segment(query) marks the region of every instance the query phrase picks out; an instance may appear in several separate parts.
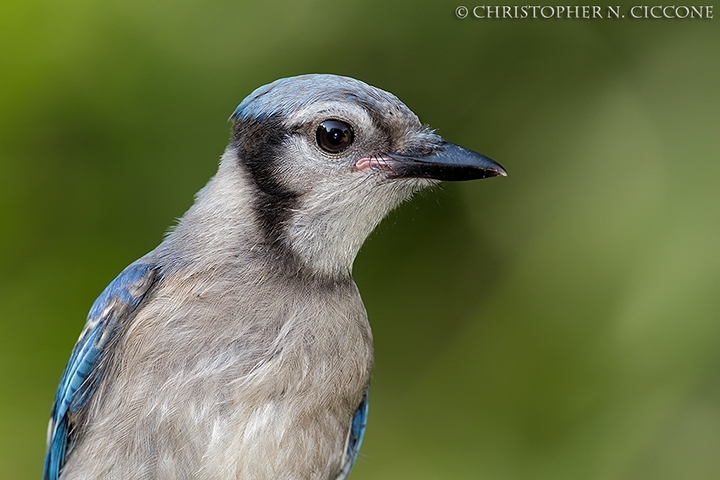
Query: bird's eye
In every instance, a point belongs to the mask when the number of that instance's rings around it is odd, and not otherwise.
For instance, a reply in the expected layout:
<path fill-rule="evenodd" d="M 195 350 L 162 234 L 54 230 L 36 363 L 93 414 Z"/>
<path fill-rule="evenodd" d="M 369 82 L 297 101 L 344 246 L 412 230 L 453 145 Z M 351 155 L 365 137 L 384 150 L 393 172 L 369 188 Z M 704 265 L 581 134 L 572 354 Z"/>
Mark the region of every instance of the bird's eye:
<path fill-rule="evenodd" d="M 324 120 L 318 127 L 316 133 L 316 141 L 320 148 L 329 153 L 336 154 L 344 150 L 353 142 L 354 136 L 351 126 L 343 121 L 335 120 Z"/>

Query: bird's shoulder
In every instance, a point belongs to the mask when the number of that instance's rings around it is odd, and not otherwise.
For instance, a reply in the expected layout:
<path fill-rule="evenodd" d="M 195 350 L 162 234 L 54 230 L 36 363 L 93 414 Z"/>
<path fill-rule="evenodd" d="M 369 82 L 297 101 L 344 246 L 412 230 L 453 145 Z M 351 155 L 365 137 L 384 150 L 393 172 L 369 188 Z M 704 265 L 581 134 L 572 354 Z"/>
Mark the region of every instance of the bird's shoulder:
<path fill-rule="evenodd" d="M 347 443 L 344 457 L 340 473 L 336 480 L 344 480 L 349 474 L 357 458 L 363 439 L 367 423 L 368 409 L 369 405 L 368 400 L 369 389 L 366 389 L 360 404 L 354 414 L 348 435 Z"/>
<path fill-rule="evenodd" d="M 43 479 L 48 480 L 56 480 L 65 461 L 68 449 L 72 444 L 73 427 L 78 415 L 87 404 L 103 374 L 103 360 L 112 344 L 120 325 L 128 321 L 146 296 L 159 279 L 159 268 L 152 262 L 141 259 L 127 267 L 104 290 L 91 307 L 85 326 L 73 350 L 60 382 L 53 405 L 48 431 L 47 451 Z"/>

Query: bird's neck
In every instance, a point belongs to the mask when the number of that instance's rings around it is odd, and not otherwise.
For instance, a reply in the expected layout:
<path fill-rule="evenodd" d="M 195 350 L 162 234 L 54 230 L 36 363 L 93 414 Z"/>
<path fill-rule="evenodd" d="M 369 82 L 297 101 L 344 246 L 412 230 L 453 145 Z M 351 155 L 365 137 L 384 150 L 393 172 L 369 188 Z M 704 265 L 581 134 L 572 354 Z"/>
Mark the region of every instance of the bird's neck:
<path fill-rule="evenodd" d="M 347 275 L 351 273 L 353 263 L 364 241 L 384 216 L 392 205 L 367 203 L 361 205 L 340 186 L 329 184 L 318 188 L 302 196 L 298 201 L 298 207 L 287 221 L 283 235 L 283 240 L 301 261 L 320 274 L 332 276 Z M 363 210 L 357 213 L 352 210 Z"/>
<path fill-rule="evenodd" d="M 197 195 L 196 202 L 182 218 L 159 249 L 159 254 L 168 253 L 167 258 L 182 258 L 183 268 L 206 269 L 231 264 L 242 268 L 248 264 L 264 264 L 267 270 L 294 276 L 306 276 L 335 281 L 350 278 L 354 260 L 363 242 L 387 211 L 387 206 L 355 205 L 334 184 L 303 195 L 295 203 L 286 217 L 276 219 L 281 225 L 267 225 L 268 219 L 257 200 L 261 193 L 242 169 L 234 165 L 226 152 L 218 172 Z M 347 208 L 364 208 L 366 215 L 347 215 Z M 355 219 L 348 225 L 348 217 Z"/>

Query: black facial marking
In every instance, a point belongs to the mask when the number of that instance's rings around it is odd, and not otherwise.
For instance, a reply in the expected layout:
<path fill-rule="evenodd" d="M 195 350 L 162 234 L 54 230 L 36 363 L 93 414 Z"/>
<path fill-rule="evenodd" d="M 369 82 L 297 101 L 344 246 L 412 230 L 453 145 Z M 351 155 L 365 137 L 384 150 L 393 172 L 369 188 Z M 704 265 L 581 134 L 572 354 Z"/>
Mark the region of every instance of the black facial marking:
<path fill-rule="evenodd" d="M 236 149 L 239 161 L 245 168 L 258 189 L 254 206 L 262 230 L 269 244 L 276 244 L 281 240 L 283 229 L 291 214 L 292 209 L 297 206 L 299 194 L 282 183 L 277 173 L 281 162 L 280 158 L 285 140 L 291 133 L 278 118 L 266 117 L 260 121 L 255 118 L 245 118 L 237 120 L 233 128 L 233 145 Z"/>
<path fill-rule="evenodd" d="M 279 118 L 271 116 L 260 119 L 254 118 L 246 118 L 236 119 L 232 134 L 232 145 L 236 152 L 239 163 L 257 189 L 253 205 L 259 225 L 274 260 L 270 266 L 278 269 L 288 278 L 296 278 L 303 289 L 313 285 L 325 290 L 349 285 L 353 285 L 350 274 L 336 276 L 320 274 L 307 266 L 300 260 L 284 238 L 284 230 L 293 211 L 298 208 L 300 194 L 282 182 L 282 176 L 277 173 L 282 165 L 282 156 L 287 138 L 297 132 L 287 128 Z"/>

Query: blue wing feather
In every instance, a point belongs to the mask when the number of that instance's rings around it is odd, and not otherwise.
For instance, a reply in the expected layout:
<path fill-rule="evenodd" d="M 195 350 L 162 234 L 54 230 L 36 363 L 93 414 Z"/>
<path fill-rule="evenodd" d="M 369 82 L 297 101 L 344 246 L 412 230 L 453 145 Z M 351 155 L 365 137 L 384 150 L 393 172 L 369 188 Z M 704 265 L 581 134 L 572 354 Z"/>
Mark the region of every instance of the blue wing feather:
<path fill-rule="evenodd" d="M 344 480 L 349 474 L 357 458 L 363 439 L 367 423 L 367 418 L 369 405 L 368 401 L 369 389 L 366 390 L 361 402 L 353 417 L 350 429 L 344 460 L 340 473 L 336 480 Z"/>
<path fill-rule="evenodd" d="M 72 443 L 72 416 L 80 411 L 88 402 L 102 374 L 101 360 L 106 351 L 109 342 L 115 335 L 118 325 L 132 315 L 156 280 L 156 270 L 153 265 L 138 263 L 129 266 L 108 285 L 92 306 L 84 329 L 72 352 L 70 359 L 62 376 L 53 405 L 48 433 L 48 442 L 43 476 L 43 480 L 57 480 L 65 461 L 68 448 Z"/>

